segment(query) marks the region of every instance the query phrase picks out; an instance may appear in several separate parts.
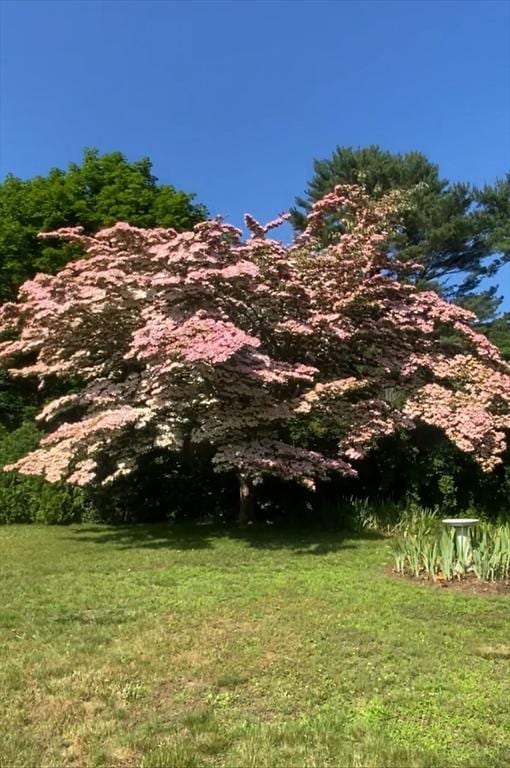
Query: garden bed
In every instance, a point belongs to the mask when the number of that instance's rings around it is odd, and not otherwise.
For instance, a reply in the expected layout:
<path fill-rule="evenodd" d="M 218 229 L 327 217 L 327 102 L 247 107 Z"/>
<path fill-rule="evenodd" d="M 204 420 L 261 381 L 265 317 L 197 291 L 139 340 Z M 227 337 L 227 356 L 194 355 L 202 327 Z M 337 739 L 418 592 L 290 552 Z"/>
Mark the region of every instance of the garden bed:
<path fill-rule="evenodd" d="M 421 587 L 430 587 L 438 589 L 447 589 L 453 592 L 458 592 L 485 596 L 510 595 L 510 580 L 498 581 L 493 582 L 480 580 L 473 574 L 468 574 L 461 579 L 447 580 L 440 578 L 432 579 L 428 578 L 424 575 L 418 577 L 407 574 L 398 573 L 394 568 L 389 568 L 388 572 L 397 579 L 407 581 Z"/>

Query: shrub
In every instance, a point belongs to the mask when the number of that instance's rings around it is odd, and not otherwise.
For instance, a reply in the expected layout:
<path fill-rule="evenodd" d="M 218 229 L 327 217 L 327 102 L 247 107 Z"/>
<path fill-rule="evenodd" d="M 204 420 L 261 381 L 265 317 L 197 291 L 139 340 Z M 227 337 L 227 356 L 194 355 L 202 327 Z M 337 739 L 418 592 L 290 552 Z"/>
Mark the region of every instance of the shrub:
<path fill-rule="evenodd" d="M 61 484 L 51 485 L 39 478 L 21 476 L 16 473 L 0 471 L 0 523 L 28 523 L 35 522 L 52 524 L 73 522 L 85 519 L 90 515 L 91 508 L 83 492 L 79 489 Z M 40 437 L 39 431 L 33 422 L 25 422 L 17 429 L 11 432 L 4 429 L 0 430 L 0 466 L 17 459 L 27 451 L 35 447 Z"/>

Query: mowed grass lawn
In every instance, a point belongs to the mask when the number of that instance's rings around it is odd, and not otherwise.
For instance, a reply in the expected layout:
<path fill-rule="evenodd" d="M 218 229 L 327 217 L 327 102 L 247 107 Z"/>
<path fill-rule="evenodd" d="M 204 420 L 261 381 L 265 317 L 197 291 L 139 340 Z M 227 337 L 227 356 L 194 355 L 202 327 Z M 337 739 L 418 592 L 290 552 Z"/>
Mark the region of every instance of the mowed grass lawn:
<path fill-rule="evenodd" d="M 142 766 L 146 768 L 205 766 L 314 766 L 357 767 L 468 766 L 483 768 L 510 765 L 510 597 L 474 595 L 420 586 L 387 574 L 391 558 L 386 539 L 346 539 L 337 534 L 283 532 L 272 529 L 245 533 L 207 528 L 74 526 L 70 527 L 11 526 L 1 529 L 1 707 L 0 761 L 3 766 Z"/>

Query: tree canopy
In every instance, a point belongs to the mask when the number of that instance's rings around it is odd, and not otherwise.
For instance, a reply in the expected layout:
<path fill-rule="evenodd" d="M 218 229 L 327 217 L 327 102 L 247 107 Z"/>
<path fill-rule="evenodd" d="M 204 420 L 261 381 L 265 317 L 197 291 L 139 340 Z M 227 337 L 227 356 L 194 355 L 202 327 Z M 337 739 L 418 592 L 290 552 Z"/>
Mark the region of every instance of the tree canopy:
<path fill-rule="evenodd" d="M 79 247 L 63 243 L 41 241 L 37 236 L 39 232 L 67 226 L 83 226 L 85 232 L 91 233 L 122 220 L 138 227 L 172 227 L 179 231 L 187 229 L 207 217 L 205 206 L 194 202 L 194 195 L 176 190 L 172 185 L 160 185 L 152 172 L 152 162 L 146 157 L 130 163 L 120 151 L 101 155 L 97 149 L 86 149 L 81 164 L 71 163 L 65 171 L 54 167 L 46 176 L 23 180 L 9 174 L 0 186 L 0 301 L 12 298 L 23 281 L 39 272 L 53 273 L 83 253 Z"/>
<path fill-rule="evenodd" d="M 21 472 L 82 485 L 108 483 L 135 470 L 139 457 L 155 451 L 180 452 L 207 450 L 217 471 L 238 473 L 243 515 L 247 517 L 252 484 L 269 475 L 297 481 L 309 487 L 332 472 L 355 475 L 355 464 L 380 438 L 422 422 L 440 428 L 459 449 L 472 455 L 488 471 L 497 464 L 505 447 L 505 430 L 510 427 L 510 370 L 495 347 L 472 328 L 474 314 L 447 302 L 432 291 L 421 291 L 404 277 L 417 267 L 388 249 L 387 244 L 399 229 L 401 196 L 391 193 L 375 201 L 356 186 L 340 186 L 313 205 L 301 234 L 288 246 L 266 236 L 279 220 L 264 226 L 247 216 L 251 237 L 243 241 L 240 231 L 218 220 L 196 224 L 191 232 L 117 224 L 92 236 L 75 227 L 44 235 L 44 242 L 56 237 L 84 248 L 88 257 L 68 265 L 54 276 L 41 274 L 21 287 L 18 303 L 5 303 L 0 312 L 0 362 L 21 378 L 74 380 L 76 390 L 46 404 L 38 419 L 49 431 L 39 447 L 11 467 Z M 322 238 L 325 224 L 333 216 L 343 224 L 325 246 Z"/>
<path fill-rule="evenodd" d="M 510 361 L 510 312 L 506 312 L 501 316 L 492 321 L 485 330 L 485 332 L 488 337 L 500 350 L 502 357 L 506 360 Z"/>
<path fill-rule="evenodd" d="M 337 184 L 361 184 L 370 195 L 379 197 L 394 189 L 409 190 L 409 203 L 403 212 L 401 227 L 396 231 L 389 245 L 401 259 L 421 264 L 421 269 L 415 277 L 423 283 L 438 283 L 444 293 L 459 302 L 473 305 L 472 293 L 484 278 L 495 274 L 501 265 L 510 259 L 510 175 L 479 190 L 469 183 L 452 183 L 440 177 L 438 168 L 419 152 L 393 154 L 375 145 L 363 148 L 337 147 L 330 158 L 314 161 L 314 172 L 303 197 L 296 198 L 296 206 L 292 212 L 292 222 L 298 231 L 306 227 L 306 216 L 314 203 L 333 190 Z M 494 313 L 500 303 L 494 293 L 488 292 L 483 300 L 478 295 L 475 304 L 487 316 L 488 312 Z M 340 223 L 330 220 L 323 233 L 327 240 L 328 232 Z"/>

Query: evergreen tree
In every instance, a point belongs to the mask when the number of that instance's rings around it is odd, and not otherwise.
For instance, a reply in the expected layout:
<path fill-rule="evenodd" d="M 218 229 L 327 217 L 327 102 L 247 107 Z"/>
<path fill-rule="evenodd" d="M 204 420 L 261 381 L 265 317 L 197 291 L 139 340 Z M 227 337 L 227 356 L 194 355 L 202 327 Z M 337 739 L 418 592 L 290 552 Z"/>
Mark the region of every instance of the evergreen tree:
<path fill-rule="evenodd" d="M 405 213 L 402 227 L 389 245 L 401 259 L 422 264 L 422 269 L 414 274 L 416 280 L 429 286 L 440 287 L 443 294 L 461 304 L 473 306 L 473 293 L 485 277 L 494 275 L 502 264 L 510 259 L 510 176 L 480 190 L 467 183 L 452 183 L 440 177 L 438 168 L 421 153 L 393 154 L 375 145 L 364 148 L 338 147 L 329 159 L 314 161 L 314 174 L 308 185 L 305 196 L 296 198 L 296 206 L 292 211 L 292 222 L 297 230 L 303 229 L 307 213 L 315 202 L 334 189 L 337 184 L 361 183 L 370 195 L 378 197 L 393 189 L 409 190 L 409 204 Z M 493 290 L 484 296 L 477 295 L 476 301 L 486 321 L 488 308 L 494 314 L 499 304 Z M 329 222 L 329 228 L 336 228 L 338 222 L 334 219 Z M 327 239 L 330 231 L 326 228 L 323 235 Z"/>
<path fill-rule="evenodd" d="M 510 312 L 506 312 L 501 316 L 486 324 L 481 324 L 481 329 L 493 343 L 500 349 L 502 358 L 510 361 Z"/>

